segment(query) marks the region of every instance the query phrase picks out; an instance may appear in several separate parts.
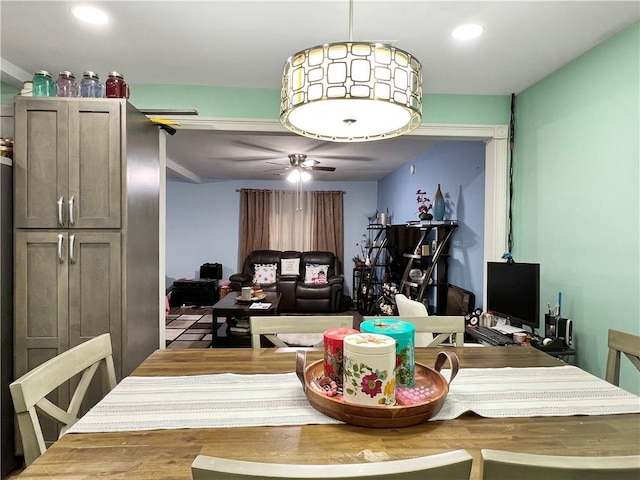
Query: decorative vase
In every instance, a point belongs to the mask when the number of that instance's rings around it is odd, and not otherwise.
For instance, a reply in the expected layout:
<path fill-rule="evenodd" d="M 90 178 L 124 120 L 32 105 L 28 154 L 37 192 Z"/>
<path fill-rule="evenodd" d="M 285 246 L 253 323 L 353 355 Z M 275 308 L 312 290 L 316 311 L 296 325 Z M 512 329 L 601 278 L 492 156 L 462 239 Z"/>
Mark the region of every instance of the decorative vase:
<path fill-rule="evenodd" d="M 438 185 L 437 190 L 435 194 L 434 201 L 434 218 L 436 221 L 440 221 L 444 219 L 445 207 L 445 203 L 443 195 L 441 191 L 440 183 Z"/>
<path fill-rule="evenodd" d="M 433 219 L 433 215 L 431 213 L 425 212 L 421 212 L 419 215 L 420 220 L 431 220 Z"/>

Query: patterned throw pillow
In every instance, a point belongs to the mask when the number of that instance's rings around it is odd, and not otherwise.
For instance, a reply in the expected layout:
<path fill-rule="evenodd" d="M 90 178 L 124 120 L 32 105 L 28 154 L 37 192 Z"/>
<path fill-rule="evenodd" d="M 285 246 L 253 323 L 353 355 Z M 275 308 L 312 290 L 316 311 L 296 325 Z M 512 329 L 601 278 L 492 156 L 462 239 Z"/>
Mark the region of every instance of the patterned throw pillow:
<path fill-rule="evenodd" d="M 299 268 L 300 258 L 293 258 L 291 259 L 281 259 L 281 275 L 299 275 Z"/>
<path fill-rule="evenodd" d="M 329 266 L 327 265 L 307 264 L 305 267 L 305 283 L 312 284 L 327 284 L 327 274 Z"/>
<path fill-rule="evenodd" d="M 276 276 L 277 264 L 254 264 L 254 272 L 253 283 L 261 284 L 270 284 L 276 282 Z"/>

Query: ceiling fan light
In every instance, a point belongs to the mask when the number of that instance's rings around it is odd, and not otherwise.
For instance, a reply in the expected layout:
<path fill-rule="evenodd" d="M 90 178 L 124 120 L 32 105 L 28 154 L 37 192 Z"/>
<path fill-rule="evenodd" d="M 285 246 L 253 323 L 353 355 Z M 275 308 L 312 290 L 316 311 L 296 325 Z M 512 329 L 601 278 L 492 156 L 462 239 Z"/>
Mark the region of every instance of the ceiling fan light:
<path fill-rule="evenodd" d="M 306 182 L 310 180 L 311 180 L 311 176 L 309 172 L 302 170 L 300 173 L 300 177 L 302 182 Z"/>
<path fill-rule="evenodd" d="M 365 141 L 396 137 L 408 133 L 420 125 L 422 117 L 422 68 L 420 62 L 409 53 L 389 45 L 349 41 L 316 46 L 296 53 L 289 58 L 284 67 L 282 82 L 280 120 L 284 127 L 297 134 L 307 137 L 338 142 Z"/>
<path fill-rule="evenodd" d="M 301 177 L 300 172 L 298 169 L 293 169 L 287 176 L 287 181 L 292 182 L 290 183 L 295 183 L 299 181 Z"/>

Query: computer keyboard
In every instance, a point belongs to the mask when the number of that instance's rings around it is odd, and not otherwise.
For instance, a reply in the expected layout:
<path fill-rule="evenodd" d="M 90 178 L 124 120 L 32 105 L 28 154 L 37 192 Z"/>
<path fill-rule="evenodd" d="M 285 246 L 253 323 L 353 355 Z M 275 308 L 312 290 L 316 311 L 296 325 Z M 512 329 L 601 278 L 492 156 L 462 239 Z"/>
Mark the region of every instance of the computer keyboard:
<path fill-rule="evenodd" d="M 466 334 L 481 342 L 484 342 L 494 346 L 512 345 L 517 343 L 512 338 L 486 326 L 481 326 L 471 327 L 467 326 L 465 330 Z"/>

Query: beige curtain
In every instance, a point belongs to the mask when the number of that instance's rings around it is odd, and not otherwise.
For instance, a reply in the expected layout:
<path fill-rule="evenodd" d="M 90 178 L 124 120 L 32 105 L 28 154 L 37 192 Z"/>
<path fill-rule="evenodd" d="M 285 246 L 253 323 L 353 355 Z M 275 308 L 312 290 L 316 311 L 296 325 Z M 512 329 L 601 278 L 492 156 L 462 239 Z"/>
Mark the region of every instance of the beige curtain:
<path fill-rule="evenodd" d="M 313 250 L 326 251 L 330 251 L 335 253 L 341 261 L 344 267 L 344 229 L 343 198 L 344 192 L 338 191 L 315 191 L 315 196 L 314 221 Z"/>
<path fill-rule="evenodd" d="M 265 190 L 240 189 L 240 215 L 239 230 L 238 271 L 241 269 L 246 257 L 251 251 L 265 249 L 269 249 L 269 237 L 270 223 L 269 219 L 271 199 L 271 191 Z"/>
<path fill-rule="evenodd" d="M 296 192 L 241 189 L 240 194 L 240 227 L 239 268 L 241 268 L 245 258 L 253 250 L 263 249 L 308 251 L 313 250 L 333 252 L 344 264 L 344 234 L 343 191 L 302 191 L 298 200 Z M 297 206 L 302 206 L 302 210 L 298 210 Z"/>
<path fill-rule="evenodd" d="M 314 192 L 303 191 L 298 194 L 294 191 L 273 191 L 271 196 L 270 237 L 269 245 L 271 249 L 283 251 L 288 250 L 307 251 L 312 250 L 314 232 L 313 227 L 314 197 Z"/>

